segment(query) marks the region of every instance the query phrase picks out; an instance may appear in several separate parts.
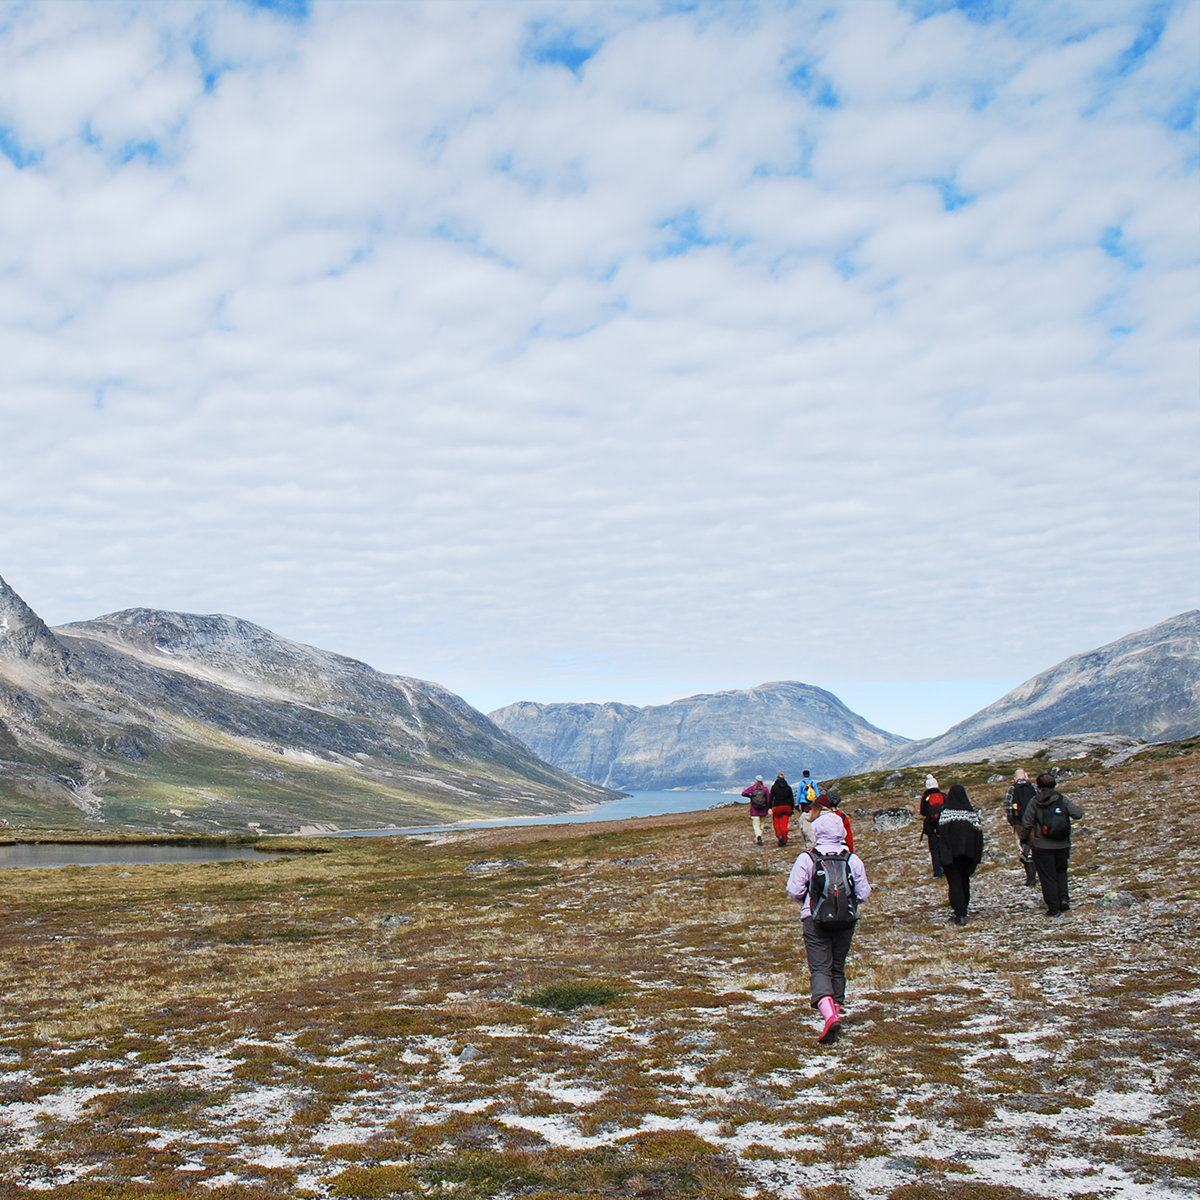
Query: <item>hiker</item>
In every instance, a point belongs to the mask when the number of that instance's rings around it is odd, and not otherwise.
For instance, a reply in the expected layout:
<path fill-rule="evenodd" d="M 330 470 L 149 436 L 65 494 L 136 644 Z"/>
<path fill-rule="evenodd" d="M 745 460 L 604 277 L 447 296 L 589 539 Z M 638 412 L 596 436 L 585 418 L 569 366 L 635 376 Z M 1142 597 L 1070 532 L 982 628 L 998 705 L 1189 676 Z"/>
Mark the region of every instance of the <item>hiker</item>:
<path fill-rule="evenodd" d="M 1037 776 L 1037 794 L 1027 806 L 1022 819 L 1022 826 L 1027 844 L 1031 845 L 1033 862 L 1040 881 L 1048 917 L 1056 917 L 1070 909 L 1067 875 L 1071 835 L 1070 821 L 1083 817 L 1083 811 L 1076 801 L 1058 792 L 1056 776 L 1048 773 Z"/>
<path fill-rule="evenodd" d="M 984 840 L 979 814 L 974 808 L 963 785 L 954 783 L 946 797 L 938 823 L 938 835 L 941 862 L 948 886 L 948 898 L 957 925 L 964 926 L 967 922 L 967 913 L 970 901 L 970 877 L 982 859 Z"/>
<path fill-rule="evenodd" d="M 854 837 L 852 828 L 849 818 L 841 808 L 841 796 L 835 788 L 830 787 L 826 795 L 827 804 L 821 807 L 827 807 L 842 819 L 844 827 L 846 844 L 850 850 L 854 851 Z"/>
<path fill-rule="evenodd" d="M 802 813 L 809 812 L 820 791 L 818 784 L 811 778 L 809 770 L 803 770 L 801 779 L 797 789 L 796 798 Z"/>
<path fill-rule="evenodd" d="M 795 796 L 782 771 L 777 777 L 770 790 L 771 814 L 779 848 L 788 844 L 789 825 L 795 805 Z"/>
<path fill-rule="evenodd" d="M 841 1033 L 841 1009 L 845 1002 L 845 964 L 857 919 L 859 903 L 869 897 L 871 889 L 863 863 L 845 844 L 843 822 L 834 811 L 822 811 L 812 823 L 816 847 L 799 855 L 789 875 L 786 892 L 801 905 L 801 915 L 810 980 L 811 1004 L 825 1020 L 818 1042 L 831 1045 Z"/>
<path fill-rule="evenodd" d="M 743 797 L 748 798 L 750 803 L 750 812 L 756 845 L 763 845 L 762 834 L 763 829 L 762 819 L 768 815 L 770 804 L 768 790 L 765 786 L 762 775 L 758 775 L 753 783 L 741 793 Z"/>
<path fill-rule="evenodd" d="M 938 782 L 932 774 L 926 774 L 925 789 L 920 802 L 920 813 L 923 819 L 921 838 L 927 836 L 934 879 L 942 878 L 944 874 L 940 851 L 938 828 L 938 820 L 944 804 L 944 797 L 940 790 Z"/>
<path fill-rule="evenodd" d="M 1021 862 L 1025 870 L 1025 882 L 1027 886 L 1038 886 L 1038 877 L 1033 864 L 1031 848 L 1024 839 L 1022 821 L 1026 807 L 1037 793 L 1037 789 L 1029 779 L 1026 771 L 1019 767 L 1014 773 L 1013 782 L 1007 789 L 1004 799 L 1004 810 L 1006 818 L 1012 828 L 1016 840 Z"/>

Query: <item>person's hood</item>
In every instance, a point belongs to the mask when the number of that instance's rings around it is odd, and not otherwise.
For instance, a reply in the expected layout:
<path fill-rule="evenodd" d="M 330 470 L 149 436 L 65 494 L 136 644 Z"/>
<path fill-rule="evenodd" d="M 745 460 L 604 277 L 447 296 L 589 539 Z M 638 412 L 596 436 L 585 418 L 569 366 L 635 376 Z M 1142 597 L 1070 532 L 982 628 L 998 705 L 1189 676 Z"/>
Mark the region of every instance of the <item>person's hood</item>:
<path fill-rule="evenodd" d="M 840 816 L 832 812 L 826 812 L 813 820 L 811 826 L 819 849 L 839 849 L 845 845 L 845 826 Z"/>

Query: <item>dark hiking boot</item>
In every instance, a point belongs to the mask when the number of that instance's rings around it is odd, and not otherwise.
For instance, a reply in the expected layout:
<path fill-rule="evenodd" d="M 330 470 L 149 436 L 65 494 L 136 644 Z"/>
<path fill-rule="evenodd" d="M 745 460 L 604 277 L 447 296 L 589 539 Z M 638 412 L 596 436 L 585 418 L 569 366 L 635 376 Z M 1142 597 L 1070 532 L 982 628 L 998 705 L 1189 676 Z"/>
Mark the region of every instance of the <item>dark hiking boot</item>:
<path fill-rule="evenodd" d="M 965 914 L 961 915 L 956 915 L 954 919 L 955 919 L 955 923 L 959 926 L 965 926 L 967 923 L 967 918 Z"/>
<path fill-rule="evenodd" d="M 757 836 L 755 840 L 757 845 L 762 846 L 763 844 L 763 840 L 761 836 Z"/>
<path fill-rule="evenodd" d="M 781 848 L 785 846 L 786 844 L 785 840 L 781 837 L 777 837 L 777 845 Z"/>

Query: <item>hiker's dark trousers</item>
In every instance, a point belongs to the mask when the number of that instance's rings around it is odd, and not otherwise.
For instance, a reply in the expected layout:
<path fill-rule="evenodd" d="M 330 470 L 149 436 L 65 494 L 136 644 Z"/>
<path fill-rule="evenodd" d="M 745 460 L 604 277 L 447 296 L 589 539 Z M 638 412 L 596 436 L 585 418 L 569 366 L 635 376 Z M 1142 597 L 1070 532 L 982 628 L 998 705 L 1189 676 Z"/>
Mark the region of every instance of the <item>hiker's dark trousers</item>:
<path fill-rule="evenodd" d="M 947 880 L 949 903 L 956 916 L 966 916 L 970 901 L 970 878 L 975 868 L 975 863 L 970 857 L 958 856 L 953 859 L 944 861 L 942 865 Z"/>
<path fill-rule="evenodd" d="M 815 1008 L 822 997 L 831 996 L 839 1006 L 844 1003 L 846 983 L 845 974 L 845 963 L 850 947 L 854 930 L 853 926 L 844 929 L 828 930 L 817 927 L 810 916 L 802 921 L 811 985 L 811 1005 Z"/>
<path fill-rule="evenodd" d="M 929 848 L 931 860 L 932 870 L 934 877 L 941 877 L 943 874 L 943 865 L 940 850 L 940 838 L 937 832 L 930 832 L 928 836 Z"/>
<path fill-rule="evenodd" d="M 1041 884 L 1042 892 L 1049 913 L 1055 914 L 1069 907 L 1069 900 L 1067 874 L 1070 848 L 1056 849 L 1040 849 L 1035 847 L 1032 852 L 1034 864 Z"/>

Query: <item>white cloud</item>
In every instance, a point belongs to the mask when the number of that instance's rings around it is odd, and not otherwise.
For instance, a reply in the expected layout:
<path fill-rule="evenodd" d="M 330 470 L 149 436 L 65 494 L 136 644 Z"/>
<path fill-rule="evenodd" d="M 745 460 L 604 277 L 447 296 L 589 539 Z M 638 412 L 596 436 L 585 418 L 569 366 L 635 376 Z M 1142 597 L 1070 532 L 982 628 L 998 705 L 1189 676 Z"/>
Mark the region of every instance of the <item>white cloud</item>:
<path fill-rule="evenodd" d="M 700 7 L 604 4 L 319 4 L 299 20 L 240 4 L 13 6 L 0 26 L 0 464 L 0 571 L 51 621 L 137 604 L 236 612 L 286 633 L 478 694 L 652 696 L 774 679 L 1010 679 L 1196 604 L 1195 64 L 1200 15 L 1196 4 L 1016 5 L 987 22 L 942 5 Z"/>

